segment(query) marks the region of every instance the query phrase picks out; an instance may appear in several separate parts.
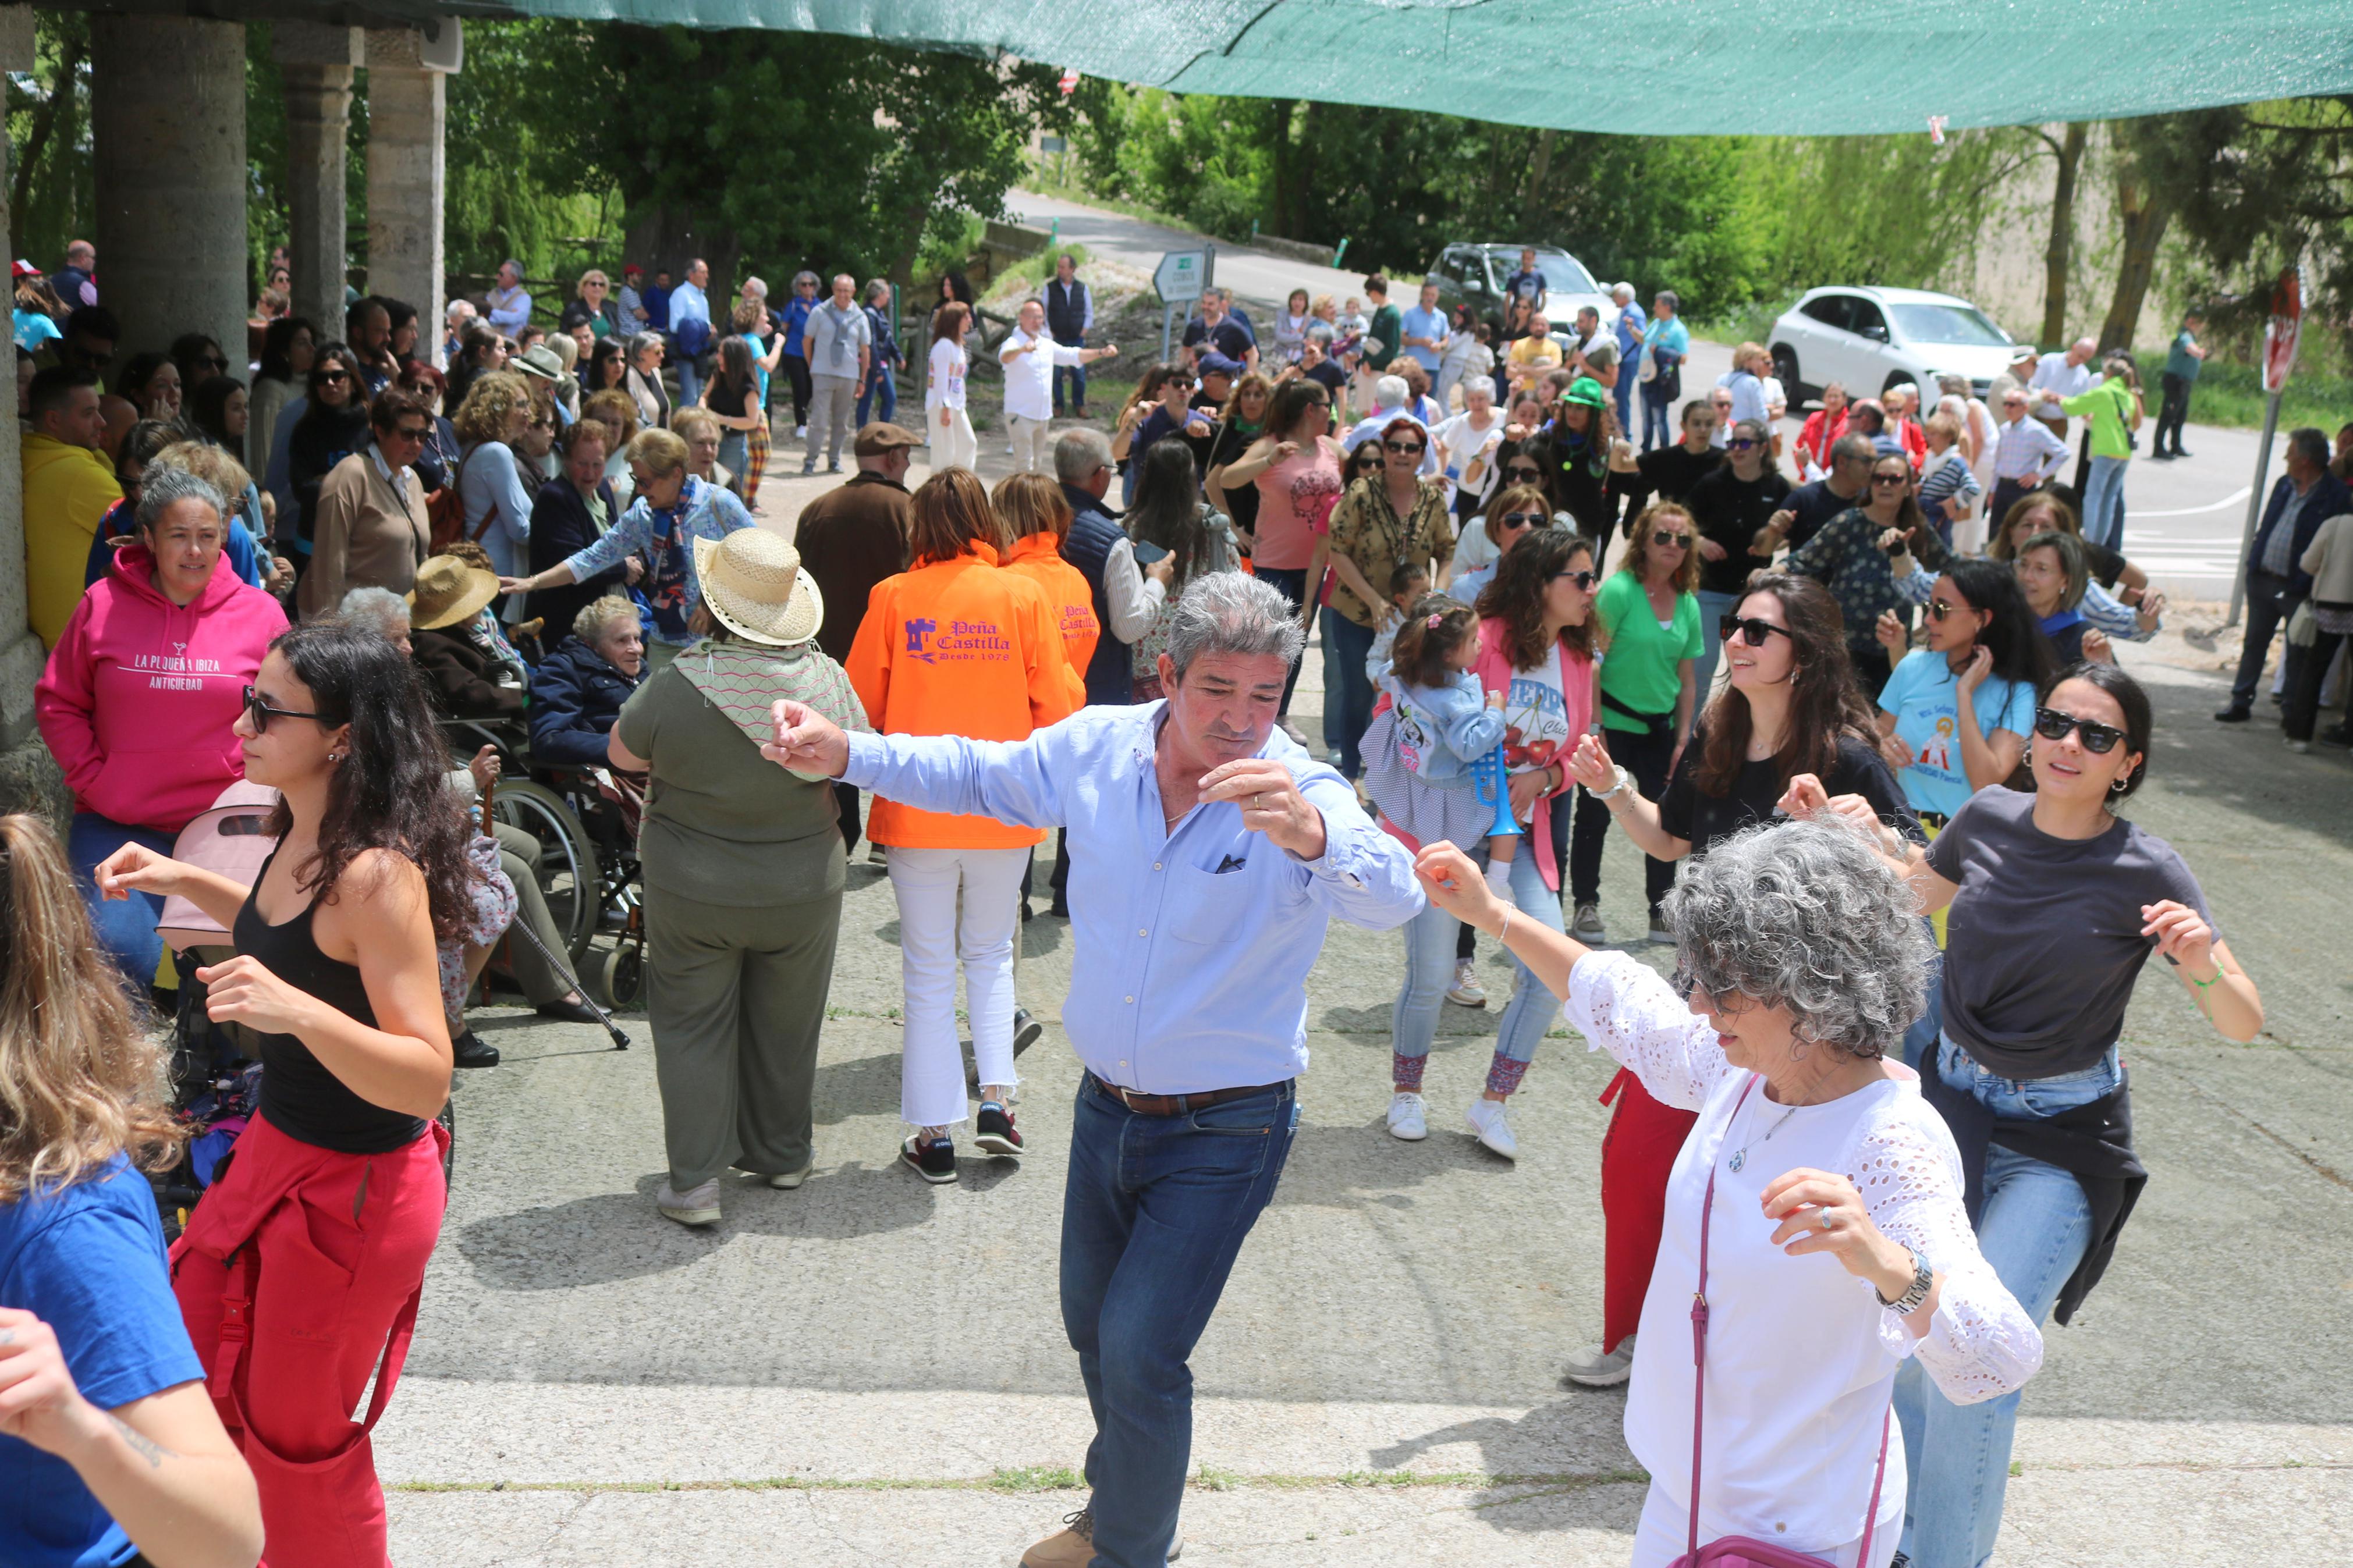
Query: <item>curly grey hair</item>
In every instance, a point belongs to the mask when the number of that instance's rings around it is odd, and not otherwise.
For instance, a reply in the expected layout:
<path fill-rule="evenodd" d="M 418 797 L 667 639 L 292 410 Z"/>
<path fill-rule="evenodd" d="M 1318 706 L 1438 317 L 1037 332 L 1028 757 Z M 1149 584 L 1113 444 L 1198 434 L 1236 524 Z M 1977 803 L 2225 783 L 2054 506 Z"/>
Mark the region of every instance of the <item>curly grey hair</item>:
<path fill-rule="evenodd" d="M 143 478 L 141 499 L 133 516 L 138 532 L 151 535 L 167 510 L 183 500 L 198 500 L 213 509 L 216 521 L 226 522 L 229 504 L 217 487 L 185 468 L 168 463 L 152 466 Z"/>
<path fill-rule="evenodd" d="M 1914 895 L 1868 847 L 1859 831 L 1841 822 L 1820 821 L 1759 826 L 1715 845 L 1704 857 L 1687 862 L 1662 905 L 1663 917 L 1676 939 L 1679 964 L 1689 984 L 1718 998 L 1739 995 L 1793 1015 L 1796 1037 L 1849 1058 L 1877 1058 L 1899 1047 L 1905 1029 L 1924 1012 L 1932 948 Z"/>
<path fill-rule="evenodd" d="M 334 617 L 343 623 L 378 633 L 390 641 L 397 632 L 406 632 L 411 626 L 411 607 L 402 596 L 380 586 L 360 586 L 348 591 L 337 607 Z"/>
<path fill-rule="evenodd" d="M 1195 659 L 1206 654 L 1223 653 L 1250 657 L 1275 655 L 1287 665 L 1300 658 L 1305 640 L 1298 612 L 1285 596 L 1264 580 L 1238 572 L 1217 572 L 1194 579 L 1170 611 L 1170 629 L 1166 647 L 1176 678 L 1180 680 Z"/>
<path fill-rule="evenodd" d="M 575 616 L 570 628 L 571 633 L 584 644 L 593 647 L 609 626 L 623 622 L 638 625 L 640 618 L 636 605 L 627 597 L 617 595 L 606 595 L 584 605 Z"/>

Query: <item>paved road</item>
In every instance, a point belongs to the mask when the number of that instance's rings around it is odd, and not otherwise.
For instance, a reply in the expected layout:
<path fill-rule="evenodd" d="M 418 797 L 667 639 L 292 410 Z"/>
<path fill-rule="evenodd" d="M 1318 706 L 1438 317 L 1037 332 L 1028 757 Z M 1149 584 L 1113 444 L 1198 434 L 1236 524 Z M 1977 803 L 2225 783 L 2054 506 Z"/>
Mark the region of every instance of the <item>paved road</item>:
<path fill-rule="evenodd" d="M 2230 592 L 2258 444 L 2257 432 L 2190 424 L 2184 432 L 2191 458 L 2171 461 L 2135 460 L 2126 474 L 2126 552 L 2175 598 L 2224 599 Z M 1007 197 L 1010 210 L 1039 227 L 1058 221 L 1060 234 L 1102 257 L 1150 271 L 1166 250 L 1198 248 L 1207 238 L 1058 197 L 1017 191 Z M 1361 292 L 1363 274 L 1319 267 L 1219 241 L 1215 274 L 1250 301 L 1280 301 L 1293 286 L 1337 293 Z M 1694 382 L 1704 386 L 1729 367 L 1728 345 L 1700 341 L 1694 343 Z M 2270 473 L 2282 473 L 2284 461 L 2275 447 Z"/>

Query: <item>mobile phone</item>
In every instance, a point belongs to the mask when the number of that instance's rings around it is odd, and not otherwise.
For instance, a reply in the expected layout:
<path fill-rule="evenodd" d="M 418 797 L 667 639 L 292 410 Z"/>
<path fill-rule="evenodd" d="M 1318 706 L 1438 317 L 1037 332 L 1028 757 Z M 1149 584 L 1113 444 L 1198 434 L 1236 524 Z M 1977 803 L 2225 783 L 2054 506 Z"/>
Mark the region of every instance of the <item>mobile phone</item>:
<path fill-rule="evenodd" d="M 1147 566 L 1172 553 L 1167 548 L 1145 541 L 1134 541 L 1131 549 L 1139 566 Z"/>

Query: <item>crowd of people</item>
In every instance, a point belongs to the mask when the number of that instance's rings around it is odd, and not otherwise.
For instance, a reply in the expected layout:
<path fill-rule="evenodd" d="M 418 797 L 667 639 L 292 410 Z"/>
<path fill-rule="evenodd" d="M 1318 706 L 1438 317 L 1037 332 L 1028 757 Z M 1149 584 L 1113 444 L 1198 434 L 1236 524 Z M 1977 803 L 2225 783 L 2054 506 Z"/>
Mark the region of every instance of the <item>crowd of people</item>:
<path fill-rule="evenodd" d="M 710 272 L 586 274 L 550 337 L 513 263 L 433 353 L 400 301 L 356 300 L 337 338 L 283 312 L 266 322 L 249 386 L 206 338 L 122 363 L 95 281 L 40 349 L 26 402 L 27 584 L 48 658 L 37 715 L 75 799 L 69 833 L 0 819 L 0 1453 L 51 1479 L 0 1504 L 0 1557 L 173 1563 L 386 1562 L 369 1434 L 394 1397 L 446 1200 L 451 1072 L 499 1060 L 463 1022 L 474 984 L 512 927 L 512 978 L 543 1016 L 592 1022 L 541 891 L 537 842 L 478 811 L 506 760 L 449 741 L 458 721 L 522 731 L 504 757 L 605 779 L 633 841 L 667 1164 L 649 1223 L 713 1226 L 750 1180 L 789 1192 L 815 1171 L 816 1068 L 855 842 L 885 868 L 898 910 L 905 1010 L 899 1162 L 925 1183 L 1039 1152 L 1019 1123 L 1020 1055 L 1042 1036 L 1016 963 L 1041 846 L 1056 835 L 1047 907 L 1075 943 L 1061 1022 L 1080 1061 L 1062 1238 L 1060 1310 L 1096 1420 L 1086 1508 L 1025 1555 L 1027 1568 L 1140 1568 L 1175 1556 L 1191 1433 L 1189 1356 L 1293 1147 L 1312 971 L 1331 920 L 1402 935 L 1386 1133 L 1427 1141 L 1441 1008 L 1485 1006 L 1476 942 L 1509 953 L 1514 984 L 1461 1126 L 1498 1161 L 1520 1158 L 1510 1110 L 1556 1016 L 1618 1062 L 1600 1159 L 1603 1336 L 1567 1375 L 1629 1389 L 1627 1438 L 1652 1478 L 1633 1560 L 1660 1568 L 1708 1542 L 1753 1538 L 1842 1567 L 1979 1568 L 1993 1550 L 2021 1389 L 2105 1268 L 2143 1182 L 2118 1037 L 2127 997 L 2154 953 L 2221 1036 L 2252 1038 L 2263 1009 L 2182 857 L 2120 813 L 2156 755 L 2149 701 L 2111 647 L 2157 630 L 2164 601 L 2118 550 L 2115 436 L 2141 418 L 2131 365 L 2054 353 L 1989 394 L 1826 395 L 1792 442 L 1764 351 L 1742 344 L 1722 386 L 1682 395 L 1690 342 L 1673 295 L 1553 334 L 1531 256 L 1499 321 L 1393 302 L 1383 275 L 1343 302 L 1297 290 L 1261 331 L 1222 289 L 1102 428 L 1086 422 L 1093 302 L 1065 258 L 998 347 L 1014 472 L 986 487 L 965 399 L 976 318 L 961 278 L 941 280 L 921 431 L 898 424 L 890 295 L 804 271 L 780 309 L 749 279 L 715 328 Z M 2318 639 L 2290 660 L 2289 736 L 2353 615 L 2352 505 L 2316 432 L 2300 432 L 2254 550 L 2267 614 L 2229 711 L 2245 718 L 2273 629 L 2308 600 Z M 259 1108 L 166 1256 L 148 1185 L 183 1142 L 140 1009 L 185 987 L 258 1042 Z M 856 469 L 780 531 L 754 524 L 778 371 L 807 455 Z M 181 831 L 235 784 L 275 792 L 248 881 L 182 858 Z M 1621 835 L 1644 859 L 1645 923 L 1611 951 L 1600 869 Z M 234 956 L 185 968 L 160 931 L 167 899 L 208 918 Z M 1325 663 L 1320 745 L 1289 714 L 1311 632 Z M 2089 482 L 2057 485 L 2073 420 L 2091 438 Z M 1717 1186 L 1777 1228 L 1718 1221 Z M 1671 948 L 1672 983 L 1623 949 Z"/>

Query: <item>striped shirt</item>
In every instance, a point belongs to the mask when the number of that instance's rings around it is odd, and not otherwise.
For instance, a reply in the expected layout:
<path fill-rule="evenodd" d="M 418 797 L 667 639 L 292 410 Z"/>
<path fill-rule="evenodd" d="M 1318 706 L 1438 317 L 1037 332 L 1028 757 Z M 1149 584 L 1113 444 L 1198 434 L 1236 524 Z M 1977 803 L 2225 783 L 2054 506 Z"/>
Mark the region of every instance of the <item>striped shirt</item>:
<path fill-rule="evenodd" d="M 2037 485 L 2059 470 L 2070 455 L 2066 443 L 2039 420 L 2025 415 L 2000 426 L 1995 452 L 1995 472 L 1998 479 L 2028 481 Z"/>

